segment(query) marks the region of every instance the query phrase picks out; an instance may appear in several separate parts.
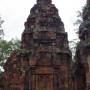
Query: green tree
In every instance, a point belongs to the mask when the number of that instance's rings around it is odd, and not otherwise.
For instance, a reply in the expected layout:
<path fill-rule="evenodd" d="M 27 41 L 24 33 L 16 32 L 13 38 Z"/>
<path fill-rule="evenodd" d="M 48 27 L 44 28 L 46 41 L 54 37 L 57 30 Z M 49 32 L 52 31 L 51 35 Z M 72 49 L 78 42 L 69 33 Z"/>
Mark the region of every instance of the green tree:
<path fill-rule="evenodd" d="M 4 32 L 2 28 L 2 24 L 4 23 L 4 19 L 3 21 L 1 17 L 0 18 L 0 38 L 1 40 L 4 36 Z"/>
<path fill-rule="evenodd" d="M 13 40 L 8 41 L 1 39 L 0 42 L 0 66 L 2 67 L 4 63 L 5 63 L 7 59 L 10 55 L 10 53 L 16 49 L 19 49 L 20 45 L 20 40 L 16 39 L 17 40 L 11 39 Z"/>
<path fill-rule="evenodd" d="M 13 39 L 9 41 L 5 40 L 4 40 L 3 36 L 4 38 L 4 32 L 2 26 L 3 22 L 4 24 L 4 19 L 3 21 L 1 17 L 0 18 L 0 77 L 2 73 L 2 67 L 4 63 L 5 63 L 7 59 L 10 55 L 10 53 L 16 49 L 19 49 L 20 45 L 20 40 L 16 39 Z"/>
<path fill-rule="evenodd" d="M 74 38 L 71 42 L 70 40 L 69 43 L 70 49 L 72 53 L 72 58 L 74 62 L 74 58 L 76 51 L 77 46 L 79 43 L 79 39 L 77 37 L 75 40 Z"/>

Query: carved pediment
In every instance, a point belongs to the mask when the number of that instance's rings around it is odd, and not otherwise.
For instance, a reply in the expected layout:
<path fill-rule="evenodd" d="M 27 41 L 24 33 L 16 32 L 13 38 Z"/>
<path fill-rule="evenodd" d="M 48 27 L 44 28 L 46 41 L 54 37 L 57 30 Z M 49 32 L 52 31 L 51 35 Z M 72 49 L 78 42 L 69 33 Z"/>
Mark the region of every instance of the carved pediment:
<path fill-rule="evenodd" d="M 37 61 L 37 65 L 44 66 L 52 66 L 53 64 L 51 53 L 41 53 Z"/>

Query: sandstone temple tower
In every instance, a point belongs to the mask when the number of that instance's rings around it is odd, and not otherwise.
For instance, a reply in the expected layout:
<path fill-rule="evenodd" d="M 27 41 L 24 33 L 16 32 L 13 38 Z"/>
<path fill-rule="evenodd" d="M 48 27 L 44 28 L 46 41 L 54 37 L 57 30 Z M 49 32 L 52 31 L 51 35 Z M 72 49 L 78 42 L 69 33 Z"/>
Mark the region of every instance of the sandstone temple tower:
<path fill-rule="evenodd" d="M 80 42 L 78 46 L 77 45 L 76 58 L 76 69 L 74 74 L 75 76 L 75 87 L 76 89 L 74 90 L 90 90 L 90 0 L 87 0 L 87 3 L 85 7 L 84 8 L 82 16 L 83 21 L 80 26 L 79 29 L 79 34 Z"/>
<path fill-rule="evenodd" d="M 25 29 L 22 35 L 21 47 L 20 50 L 16 50 L 12 52 L 12 53 L 5 64 L 4 67 L 5 72 L 4 73 L 3 82 L 4 84 L 1 90 L 73 90 L 71 87 L 71 65 L 70 67 L 71 61 L 71 52 L 70 52 L 68 43 L 67 34 L 64 29 L 64 25 L 60 17 L 59 17 L 57 8 L 53 5 L 51 0 L 37 0 L 37 2 L 31 10 L 26 22 L 25 23 Z"/>

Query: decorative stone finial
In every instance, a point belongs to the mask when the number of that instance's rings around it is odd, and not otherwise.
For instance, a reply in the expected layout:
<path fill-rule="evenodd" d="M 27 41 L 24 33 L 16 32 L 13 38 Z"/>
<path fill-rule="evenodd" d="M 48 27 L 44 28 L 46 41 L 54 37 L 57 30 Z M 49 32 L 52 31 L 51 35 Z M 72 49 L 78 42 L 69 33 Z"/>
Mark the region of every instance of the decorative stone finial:
<path fill-rule="evenodd" d="M 40 4 L 51 4 L 52 2 L 52 0 L 37 0 L 37 3 Z"/>

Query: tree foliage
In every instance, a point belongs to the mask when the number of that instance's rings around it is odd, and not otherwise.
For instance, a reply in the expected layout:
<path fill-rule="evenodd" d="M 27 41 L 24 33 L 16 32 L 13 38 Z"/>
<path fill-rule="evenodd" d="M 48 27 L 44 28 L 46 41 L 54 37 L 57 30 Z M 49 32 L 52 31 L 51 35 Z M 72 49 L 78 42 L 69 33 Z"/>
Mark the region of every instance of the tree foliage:
<path fill-rule="evenodd" d="M 0 18 L 0 39 L 4 36 L 4 32 L 2 28 L 2 24 L 4 23 L 4 19 L 3 21 L 1 17 Z"/>
<path fill-rule="evenodd" d="M 72 58 L 74 62 L 74 58 L 76 51 L 76 49 L 79 43 L 79 39 L 77 37 L 75 40 L 74 38 L 71 42 L 70 40 L 69 43 L 70 49 L 72 53 Z"/>
<path fill-rule="evenodd" d="M 11 39 L 13 40 L 8 41 L 1 39 L 0 42 L 0 66 L 2 66 L 10 55 L 11 52 L 16 49 L 19 49 L 20 45 L 20 40 L 16 39 L 17 40 Z"/>
<path fill-rule="evenodd" d="M 2 25 L 4 22 L 4 21 L 0 16 L 0 66 L 2 67 L 5 62 L 10 55 L 10 53 L 14 50 L 19 48 L 20 46 L 20 40 L 16 39 L 15 40 L 13 39 L 9 41 L 5 40 L 4 40 L 3 36 L 4 38 L 4 32 L 2 26 Z"/>

